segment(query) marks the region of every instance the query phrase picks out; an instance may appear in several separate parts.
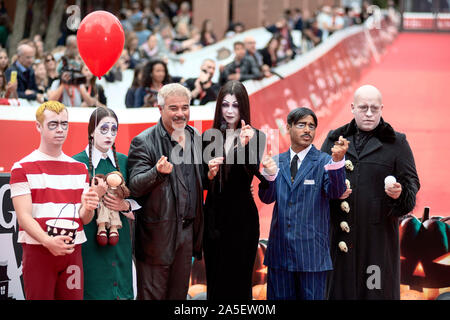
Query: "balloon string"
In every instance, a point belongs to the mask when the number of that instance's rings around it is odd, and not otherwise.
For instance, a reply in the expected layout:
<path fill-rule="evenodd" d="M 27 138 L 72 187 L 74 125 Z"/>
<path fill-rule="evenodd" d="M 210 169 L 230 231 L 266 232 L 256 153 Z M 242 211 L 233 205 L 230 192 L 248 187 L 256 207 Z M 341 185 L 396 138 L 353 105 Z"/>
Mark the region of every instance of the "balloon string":
<path fill-rule="evenodd" d="M 91 150 L 90 149 L 91 154 L 90 157 L 92 162 L 93 154 L 93 150 L 95 147 L 95 132 L 98 124 L 97 123 L 97 116 L 98 114 L 97 109 L 94 110 L 95 114 L 95 124 L 93 138 L 92 145 L 93 143 Z M 92 164 L 93 168 L 93 177 L 95 177 L 95 168 L 94 164 Z"/>

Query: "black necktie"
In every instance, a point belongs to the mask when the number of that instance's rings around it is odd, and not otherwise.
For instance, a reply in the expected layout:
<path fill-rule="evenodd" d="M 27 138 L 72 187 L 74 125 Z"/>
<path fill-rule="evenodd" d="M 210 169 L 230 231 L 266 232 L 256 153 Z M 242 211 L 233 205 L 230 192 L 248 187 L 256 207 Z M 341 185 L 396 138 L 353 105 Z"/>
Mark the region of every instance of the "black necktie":
<path fill-rule="evenodd" d="M 292 160 L 291 163 L 290 167 L 291 177 L 291 182 L 293 183 L 295 179 L 298 169 L 298 157 L 299 156 L 295 155 Z"/>

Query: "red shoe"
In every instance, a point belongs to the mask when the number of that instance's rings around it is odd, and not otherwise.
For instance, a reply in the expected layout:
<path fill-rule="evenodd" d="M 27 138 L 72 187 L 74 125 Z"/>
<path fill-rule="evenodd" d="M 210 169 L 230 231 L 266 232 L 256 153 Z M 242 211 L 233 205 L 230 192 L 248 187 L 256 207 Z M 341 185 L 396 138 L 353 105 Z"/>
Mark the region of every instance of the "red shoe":
<path fill-rule="evenodd" d="M 114 246 L 118 243 L 119 239 L 119 235 L 118 232 L 112 231 L 111 233 L 110 231 L 108 242 L 109 245 Z"/>
<path fill-rule="evenodd" d="M 105 230 L 103 230 L 98 233 L 96 237 L 97 243 L 101 246 L 106 246 L 108 242 L 107 234 Z"/>

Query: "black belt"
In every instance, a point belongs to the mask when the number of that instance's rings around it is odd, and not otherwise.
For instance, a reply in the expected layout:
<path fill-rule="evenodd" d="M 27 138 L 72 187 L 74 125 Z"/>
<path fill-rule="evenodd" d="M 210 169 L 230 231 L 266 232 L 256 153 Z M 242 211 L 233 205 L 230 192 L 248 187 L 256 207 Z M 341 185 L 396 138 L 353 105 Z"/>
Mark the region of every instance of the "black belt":
<path fill-rule="evenodd" d="M 188 227 L 193 223 L 194 219 L 195 218 L 186 219 L 184 218 L 180 221 L 182 221 L 182 228 L 184 229 Z"/>

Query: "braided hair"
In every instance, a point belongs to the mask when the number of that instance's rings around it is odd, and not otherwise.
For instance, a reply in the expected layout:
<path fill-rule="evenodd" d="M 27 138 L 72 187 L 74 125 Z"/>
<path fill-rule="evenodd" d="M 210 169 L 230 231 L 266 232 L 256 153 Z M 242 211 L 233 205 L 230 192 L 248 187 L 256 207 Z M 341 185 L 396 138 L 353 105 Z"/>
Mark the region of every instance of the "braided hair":
<path fill-rule="evenodd" d="M 88 145 L 89 153 L 88 155 L 89 159 L 89 169 L 88 167 L 89 175 L 89 180 L 92 180 L 91 172 L 93 172 L 92 156 L 92 152 L 94 141 L 93 135 L 96 128 L 101 120 L 106 117 L 113 117 L 116 121 L 118 127 L 119 125 L 118 118 L 112 109 L 105 107 L 97 107 L 92 113 L 89 120 L 88 129 L 88 137 L 89 147 Z M 120 171 L 120 169 L 116 151 L 115 142 L 112 147 L 114 158 L 116 165 L 117 170 Z"/>

